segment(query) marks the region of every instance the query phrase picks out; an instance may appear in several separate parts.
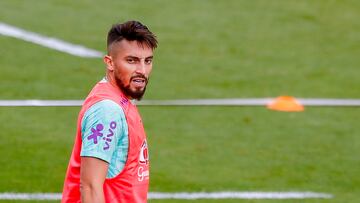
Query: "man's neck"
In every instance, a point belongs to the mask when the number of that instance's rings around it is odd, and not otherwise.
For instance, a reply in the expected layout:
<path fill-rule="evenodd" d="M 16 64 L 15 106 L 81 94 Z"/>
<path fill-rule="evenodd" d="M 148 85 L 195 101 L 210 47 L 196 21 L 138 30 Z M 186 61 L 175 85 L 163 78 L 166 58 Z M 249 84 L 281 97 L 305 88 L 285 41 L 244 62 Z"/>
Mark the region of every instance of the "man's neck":
<path fill-rule="evenodd" d="M 132 100 L 132 98 L 126 95 L 117 84 L 115 78 L 111 75 L 107 73 L 106 72 L 105 80 L 112 86 L 120 91 L 127 99 Z"/>

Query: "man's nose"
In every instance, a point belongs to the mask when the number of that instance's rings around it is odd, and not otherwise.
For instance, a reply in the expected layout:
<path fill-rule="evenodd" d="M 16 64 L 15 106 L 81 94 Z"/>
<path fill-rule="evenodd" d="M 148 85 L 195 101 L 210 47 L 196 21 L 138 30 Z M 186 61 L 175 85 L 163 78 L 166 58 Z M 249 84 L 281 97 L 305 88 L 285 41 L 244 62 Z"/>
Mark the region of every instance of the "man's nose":
<path fill-rule="evenodd" d="M 142 63 L 139 63 L 136 69 L 137 74 L 138 73 L 142 73 L 141 74 L 145 75 L 146 71 L 146 66 L 145 62 L 140 62 Z"/>

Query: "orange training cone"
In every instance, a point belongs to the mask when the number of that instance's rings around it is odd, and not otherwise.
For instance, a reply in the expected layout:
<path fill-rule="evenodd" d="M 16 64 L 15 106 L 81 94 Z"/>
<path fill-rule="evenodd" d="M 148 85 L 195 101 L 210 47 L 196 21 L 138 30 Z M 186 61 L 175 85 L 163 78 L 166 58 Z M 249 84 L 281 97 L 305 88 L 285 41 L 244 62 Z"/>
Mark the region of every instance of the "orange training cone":
<path fill-rule="evenodd" d="M 288 96 L 281 96 L 279 97 L 278 97 L 273 101 L 268 104 L 267 103 L 267 108 L 271 110 L 281 111 L 294 112 L 299 112 L 304 111 L 304 106 L 297 101 L 294 97 Z"/>

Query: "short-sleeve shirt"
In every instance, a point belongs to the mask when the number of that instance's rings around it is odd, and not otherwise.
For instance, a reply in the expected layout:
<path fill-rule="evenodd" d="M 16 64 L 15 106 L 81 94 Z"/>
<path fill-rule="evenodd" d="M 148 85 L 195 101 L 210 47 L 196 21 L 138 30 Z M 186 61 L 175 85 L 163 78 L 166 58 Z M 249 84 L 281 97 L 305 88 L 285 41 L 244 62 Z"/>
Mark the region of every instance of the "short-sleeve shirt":
<path fill-rule="evenodd" d="M 103 100 L 96 103 L 89 108 L 85 113 L 81 123 L 82 144 L 80 156 L 85 157 L 95 157 L 109 163 L 109 166 L 107 174 L 107 178 L 112 178 L 118 175 L 124 167 L 127 159 L 129 142 L 128 139 L 128 128 L 125 115 L 122 109 L 118 104 L 111 100 Z"/>

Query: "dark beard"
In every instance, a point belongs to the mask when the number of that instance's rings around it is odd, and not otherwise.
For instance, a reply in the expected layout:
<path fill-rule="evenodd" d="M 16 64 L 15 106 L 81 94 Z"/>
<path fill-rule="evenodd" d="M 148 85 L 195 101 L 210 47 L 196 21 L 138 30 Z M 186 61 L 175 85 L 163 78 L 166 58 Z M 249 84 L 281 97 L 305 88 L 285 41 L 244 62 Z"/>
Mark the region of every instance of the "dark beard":
<path fill-rule="evenodd" d="M 145 86 L 143 90 L 135 91 L 133 91 L 130 89 L 130 85 L 125 86 L 121 80 L 121 79 L 115 76 L 115 80 L 117 84 L 117 85 L 125 95 L 131 97 L 132 99 L 141 100 L 146 90 L 146 87 L 148 80 L 147 78 L 143 77 L 145 80 L 146 85 Z M 133 77 L 129 80 L 131 81 Z"/>

